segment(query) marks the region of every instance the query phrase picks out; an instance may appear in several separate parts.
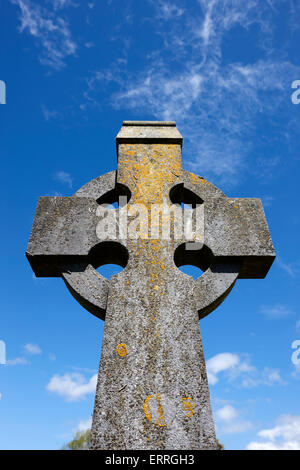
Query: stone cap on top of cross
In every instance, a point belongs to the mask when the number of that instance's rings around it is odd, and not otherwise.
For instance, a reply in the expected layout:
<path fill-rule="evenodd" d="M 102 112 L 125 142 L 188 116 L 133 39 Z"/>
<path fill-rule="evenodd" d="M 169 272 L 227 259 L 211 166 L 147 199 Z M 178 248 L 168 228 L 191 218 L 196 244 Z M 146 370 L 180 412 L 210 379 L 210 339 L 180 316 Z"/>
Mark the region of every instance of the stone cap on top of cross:
<path fill-rule="evenodd" d="M 143 143 L 148 144 L 156 144 L 160 143 L 165 144 L 178 144 L 182 146 L 183 138 L 176 126 L 176 122 L 172 121 L 123 121 L 121 130 L 119 132 L 116 138 L 117 150 L 119 144 Z"/>
<path fill-rule="evenodd" d="M 176 122 L 174 121 L 130 121 L 126 120 L 128 121 L 123 121 L 122 125 L 125 126 L 151 126 L 176 127 Z"/>

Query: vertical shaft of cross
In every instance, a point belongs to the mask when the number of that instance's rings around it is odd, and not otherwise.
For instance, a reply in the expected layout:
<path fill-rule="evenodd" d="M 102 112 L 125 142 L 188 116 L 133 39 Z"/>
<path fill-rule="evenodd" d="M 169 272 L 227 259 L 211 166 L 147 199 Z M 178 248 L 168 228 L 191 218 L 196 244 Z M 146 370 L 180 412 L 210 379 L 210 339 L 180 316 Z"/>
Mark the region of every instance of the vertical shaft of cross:
<path fill-rule="evenodd" d="M 128 239 L 129 262 L 125 269 L 110 281 L 103 342 L 94 410 L 92 433 L 92 449 L 195 449 L 216 448 L 216 443 L 197 310 L 194 300 L 191 278 L 179 271 L 174 264 L 174 240 L 153 239 L 150 234 L 148 239 Z M 133 123 L 123 127 L 118 137 L 118 182 L 127 186 L 131 192 L 131 199 L 128 205 L 128 210 L 137 204 L 144 204 L 149 212 L 153 204 L 164 204 L 170 207 L 169 190 L 181 177 L 181 137 L 172 123 L 158 126 L 138 126 Z"/>

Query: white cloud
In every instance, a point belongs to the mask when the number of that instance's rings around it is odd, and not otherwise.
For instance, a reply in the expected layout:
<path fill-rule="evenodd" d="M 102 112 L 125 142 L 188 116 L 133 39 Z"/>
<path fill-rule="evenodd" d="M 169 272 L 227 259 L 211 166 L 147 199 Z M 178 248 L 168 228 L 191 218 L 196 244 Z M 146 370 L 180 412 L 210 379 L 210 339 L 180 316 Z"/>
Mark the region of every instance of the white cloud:
<path fill-rule="evenodd" d="M 283 415 L 278 418 L 275 428 L 265 429 L 258 432 L 259 441 L 254 441 L 249 443 L 246 448 L 248 450 L 300 450 L 300 415 Z"/>
<path fill-rule="evenodd" d="M 216 415 L 217 419 L 219 419 L 226 422 L 230 421 L 237 417 L 237 413 L 238 414 L 234 407 L 230 405 L 226 405 L 218 410 L 217 409 Z"/>
<path fill-rule="evenodd" d="M 54 179 L 61 182 L 62 183 L 67 184 L 71 189 L 73 182 L 73 180 L 70 174 L 64 171 L 59 171 L 55 174 Z"/>
<path fill-rule="evenodd" d="M 224 426 L 221 430 L 222 434 L 235 434 L 244 432 L 252 428 L 252 423 L 248 421 L 237 421 L 235 422 L 228 424 L 230 425 Z"/>
<path fill-rule="evenodd" d="M 214 7 L 216 3 L 216 0 L 212 0 L 209 2 L 200 2 L 205 13 L 204 14 L 204 18 L 201 26 L 199 30 L 198 34 L 203 40 L 205 46 L 207 46 L 209 42 L 210 38 L 214 31 L 213 23 L 212 18 L 212 12 Z"/>
<path fill-rule="evenodd" d="M 219 431 L 221 435 L 226 434 L 237 434 L 242 433 L 247 431 L 253 427 L 252 423 L 249 421 L 241 421 L 237 420 L 220 427 Z"/>
<path fill-rule="evenodd" d="M 281 304 L 276 304 L 272 306 L 261 306 L 260 311 L 260 313 L 264 315 L 266 318 L 271 319 L 277 319 L 284 318 L 294 313 L 293 312 L 293 311 L 286 306 Z"/>
<path fill-rule="evenodd" d="M 229 353 L 220 353 L 213 357 L 208 360 L 206 365 L 207 369 L 208 380 L 211 385 L 214 385 L 218 380 L 217 373 L 230 369 L 238 365 L 240 361 L 239 357 L 235 354 Z"/>
<path fill-rule="evenodd" d="M 83 375 L 79 373 L 68 373 L 61 376 L 57 374 L 52 377 L 46 387 L 47 390 L 51 392 L 56 393 L 61 396 L 67 401 L 77 401 L 83 399 L 87 395 L 95 392 L 97 380 L 97 374 L 93 375 L 87 382 Z"/>
<path fill-rule="evenodd" d="M 116 94 L 114 99 L 116 107 L 118 101 L 127 102 L 128 107 L 140 107 L 142 96 L 148 106 L 157 117 L 166 120 L 174 119 L 179 116 L 180 112 L 185 115 L 189 110 L 194 102 L 199 96 L 203 79 L 202 75 L 198 72 L 197 67 L 192 68 L 179 74 L 173 74 L 169 76 L 165 76 L 162 72 L 151 69 L 142 77 L 139 82 L 131 85 L 124 91 Z"/>
<path fill-rule="evenodd" d="M 25 365 L 29 364 L 29 362 L 26 358 L 22 357 L 16 357 L 18 358 L 10 359 L 6 360 L 6 365 L 9 366 L 21 365 Z"/>
<path fill-rule="evenodd" d="M 285 383 L 282 379 L 278 370 L 267 367 L 265 367 L 261 370 L 259 370 L 251 364 L 247 355 L 240 356 L 232 353 L 221 353 L 211 358 L 207 362 L 207 373 L 209 384 L 214 386 L 219 380 L 219 374 L 223 373 L 225 379 L 232 382 L 236 380 L 239 386 L 246 387 L 255 387 L 263 385 L 271 386 Z"/>
<path fill-rule="evenodd" d="M 174 19 L 174 18 L 182 16 L 185 10 L 179 7 L 173 2 L 168 1 L 164 0 L 156 0 L 154 3 L 156 7 L 158 10 L 157 18 L 160 19 L 167 20 Z"/>
<path fill-rule="evenodd" d="M 252 422 L 246 421 L 239 419 L 239 414 L 237 410 L 231 405 L 227 404 L 221 408 L 216 411 L 216 420 L 217 424 L 218 434 L 222 435 L 223 434 L 233 434 L 240 433 L 244 432 L 252 427 Z"/>
<path fill-rule="evenodd" d="M 21 24 L 19 29 L 21 33 L 26 31 L 35 38 L 36 42 L 42 47 L 42 53 L 39 59 L 41 63 L 52 67 L 56 69 L 60 69 L 65 65 L 64 61 L 66 57 L 75 55 L 77 46 L 71 36 L 68 24 L 64 19 L 60 17 L 55 13 L 29 0 L 11 0 L 11 2 L 19 6 L 20 10 L 20 18 Z"/>
<path fill-rule="evenodd" d="M 25 352 L 31 355 L 35 355 L 42 354 L 42 351 L 40 347 L 36 344 L 31 343 L 27 343 L 24 347 Z"/>

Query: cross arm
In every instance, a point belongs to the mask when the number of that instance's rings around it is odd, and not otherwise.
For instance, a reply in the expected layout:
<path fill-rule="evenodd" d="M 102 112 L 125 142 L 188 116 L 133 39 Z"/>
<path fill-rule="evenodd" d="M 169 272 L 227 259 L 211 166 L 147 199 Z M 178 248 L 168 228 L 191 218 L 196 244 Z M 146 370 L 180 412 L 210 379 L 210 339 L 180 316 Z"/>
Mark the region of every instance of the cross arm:
<path fill-rule="evenodd" d="M 210 247 L 216 259 L 220 261 L 226 260 L 234 262 L 239 261 L 243 263 L 239 274 L 239 278 L 264 278 L 268 272 L 275 258 L 275 253 L 269 230 L 262 205 L 260 199 L 254 198 L 225 198 L 220 198 L 207 199 L 204 204 L 205 238 L 205 244 Z"/>
<path fill-rule="evenodd" d="M 97 222 L 96 214 L 97 204 L 94 199 L 82 197 L 40 197 L 37 206 L 33 225 L 26 253 L 27 257 L 34 272 L 37 277 L 59 277 L 61 274 L 60 266 L 65 263 L 87 259 L 90 249 L 98 242 L 95 229 Z"/>

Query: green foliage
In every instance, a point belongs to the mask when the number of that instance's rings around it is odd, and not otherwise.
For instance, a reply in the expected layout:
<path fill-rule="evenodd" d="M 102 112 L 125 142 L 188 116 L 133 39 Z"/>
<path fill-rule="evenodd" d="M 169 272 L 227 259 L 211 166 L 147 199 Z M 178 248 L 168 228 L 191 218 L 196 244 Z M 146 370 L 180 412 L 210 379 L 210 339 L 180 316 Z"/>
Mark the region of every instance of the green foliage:
<path fill-rule="evenodd" d="M 87 450 L 89 447 L 91 430 L 89 428 L 87 431 L 83 432 L 78 431 L 75 435 L 73 439 L 73 440 L 66 444 L 63 448 L 63 450 Z"/>
<path fill-rule="evenodd" d="M 217 450 L 224 450 L 224 445 L 220 443 L 220 442 L 217 438 Z"/>
<path fill-rule="evenodd" d="M 66 444 L 63 448 L 63 450 L 88 450 L 89 448 L 91 431 L 89 428 L 87 431 L 83 432 L 78 431 L 75 435 L 73 439 L 73 440 Z M 217 449 L 220 450 L 224 450 L 224 448 L 223 443 L 222 445 L 218 439 L 217 440 Z"/>

